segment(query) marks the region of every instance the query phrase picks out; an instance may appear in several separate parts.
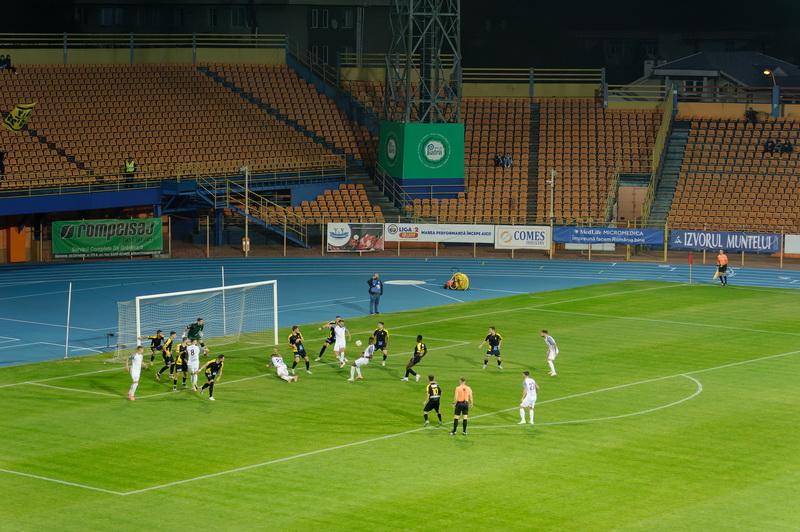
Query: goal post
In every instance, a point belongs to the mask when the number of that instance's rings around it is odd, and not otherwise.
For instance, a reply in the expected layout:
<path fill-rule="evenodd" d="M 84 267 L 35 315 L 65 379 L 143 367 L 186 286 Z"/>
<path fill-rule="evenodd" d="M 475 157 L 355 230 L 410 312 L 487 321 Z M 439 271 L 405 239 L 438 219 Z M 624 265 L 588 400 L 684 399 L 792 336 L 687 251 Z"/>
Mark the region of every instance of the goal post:
<path fill-rule="evenodd" d="M 116 360 L 122 361 L 136 346 L 142 343 L 138 338 L 154 334 L 161 329 L 166 337 L 175 330 L 180 340 L 186 327 L 201 317 L 204 321 L 203 340 L 212 351 L 215 347 L 237 343 L 269 345 L 278 345 L 278 321 L 277 280 L 258 282 L 209 288 L 139 296 L 130 301 L 118 302 L 118 328 Z"/>

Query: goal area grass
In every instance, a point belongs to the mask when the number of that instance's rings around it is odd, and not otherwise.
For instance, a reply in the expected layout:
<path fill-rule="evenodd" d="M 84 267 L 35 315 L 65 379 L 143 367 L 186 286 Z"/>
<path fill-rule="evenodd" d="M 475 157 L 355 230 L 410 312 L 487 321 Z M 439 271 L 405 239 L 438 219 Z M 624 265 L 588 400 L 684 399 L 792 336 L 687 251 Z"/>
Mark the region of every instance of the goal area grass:
<path fill-rule="evenodd" d="M 301 326 L 314 375 L 307 375 L 302 361 L 297 367 L 298 382 L 286 383 L 265 367 L 273 347 L 238 344 L 218 348 L 208 339 L 211 355 L 226 354 L 222 380 L 215 388 L 216 402 L 189 390 L 174 391 L 166 372 L 159 383 L 153 376 L 162 364 L 143 371 L 135 403 L 126 399 L 130 376 L 106 354 L 0 369 L 4 453 L 0 459 L 3 527 L 12 530 L 178 530 L 210 527 L 219 530 L 389 530 L 406 529 L 523 530 L 787 530 L 797 528 L 800 456 L 797 450 L 798 360 L 797 291 L 648 281 L 629 281 L 380 315 L 390 333 L 389 356 L 384 368 L 378 356 L 362 368 L 364 380 L 348 382 L 350 363 L 340 370 L 329 347 L 321 363 L 314 361 L 326 332 L 317 331 L 318 323 Z M 468 435 L 451 435 L 453 391 L 462 375 L 473 390 L 476 403 L 469 413 Z M 535 425 L 518 425 L 523 369 L 540 384 Z M 433 374 L 443 391 L 441 428 L 434 412 L 431 427 L 423 428 L 422 410 L 428 374 Z M 351 362 L 358 354 L 354 340 L 366 341 L 379 317 L 344 318 L 353 336 L 346 353 Z M 418 333 L 422 334 L 430 352 L 416 367 L 421 381 L 401 382 Z M 503 370 L 493 360 L 482 370 L 486 346 L 478 348 L 492 325 L 502 337 Z M 557 376 L 549 377 L 541 331 L 546 328 L 558 343 Z M 293 360 L 288 344 L 278 346 L 290 368 Z M 283 342 L 290 332 L 288 323 L 279 334 Z"/>

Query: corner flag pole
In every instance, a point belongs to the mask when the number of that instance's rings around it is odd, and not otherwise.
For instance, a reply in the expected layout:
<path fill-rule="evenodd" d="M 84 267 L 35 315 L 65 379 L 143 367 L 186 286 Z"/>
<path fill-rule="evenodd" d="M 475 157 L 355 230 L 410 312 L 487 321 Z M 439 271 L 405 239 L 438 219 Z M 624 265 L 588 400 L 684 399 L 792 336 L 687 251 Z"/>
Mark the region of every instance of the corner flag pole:
<path fill-rule="evenodd" d="M 689 282 L 691 285 L 692 281 L 692 275 L 693 259 L 693 255 L 691 251 L 690 252 L 688 258 L 688 262 L 690 267 L 689 270 Z"/>
<path fill-rule="evenodd" d="M 72 282 L 69 283 L 68 298 L 67 312 L 66 327 L 65 350 L 64 358 L 66 359 L 68 358 L 69 336 L 70 321 L 71 311 L 71 300 L 72 286 Z"/>

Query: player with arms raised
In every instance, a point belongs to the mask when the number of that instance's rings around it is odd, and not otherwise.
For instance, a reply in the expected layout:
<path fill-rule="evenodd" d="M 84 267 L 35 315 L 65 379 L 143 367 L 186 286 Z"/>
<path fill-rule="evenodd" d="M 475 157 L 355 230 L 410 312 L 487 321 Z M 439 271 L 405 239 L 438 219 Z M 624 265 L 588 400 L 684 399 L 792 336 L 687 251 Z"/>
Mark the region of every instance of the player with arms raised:
<path fill-rule="evenodd" d="M 162 353 L 164 364 L 164 366 L 156 373 L 155 378 L 160 381 L 160 375 L 165 371 L 169 369 L 170 371 L 169 378 L 173 378 L 172 370 L 174 366 L 174 358 L 172 354 L 173 349 L 175 348 L 174 343 L 177 333 L 176 331 L 172 331 L 164 343 Z"/>
<path fill-rule="evenodd" d="M 351 375 L 348 381 L 354 381 L 356 371 L 358 375 L 358 379 L 363 379 L 361 371 L 361 367 L 369 363 L 369 361 L 373 358 L 375 349 L 376 348 L 374 344 L 375 338 L 370 336 L 368 340 L 368 345 L 364 352 L 361 353 L 361 356 L 354 361 L 351 367 L 350 374 Z"/>
<path fill-rule="evenodd" d="M 199 343 L 199 347 L 202 348 L 204 356 L 208 356 L 209 349 L 206 347 L 203 341 L 204 320 L 202 318 L 198 318 L 196 322 L 187 326 L 184 331 L 184 336 L 189 339 L 190 343 L 195 340 Z"/>
<path fill-rule="evenodd" d="M 290 376 L 286 365 L 277 348 L 275 348 L 271 357 L 270 362 L 266 364 L 266 368 L 275 367 L 277 376 L 287 382 L 296 382 L 298 378 L 297 376 Z"/>
<path fill-rule="evenodd" d="M 215 401 L 213 394 L 214 386 L 215 382 L 219 382 L 221 378 L 224 365 L 225 356 L 221 354 L 216 357 L 216 358 L 205 363 L 198 371 L 204 371 L 207 379 L 207 381 L 200 390 L 201 396 L 207 387 L 209 390 L 209 401 Z"/>
<path fill-rule="evenodd" d="M 162 330 L 157 330 L 155 335 L 143 336 L 139 337 L 138 340 L 148 339 L 152 340 L 151 341 L 150 349 L 151 348 L 150 366 L 153 366 L 156 353 L 158 352 L 163 353 L 164 349 L 162 345 L 165 339 L 164 335 Z"/>

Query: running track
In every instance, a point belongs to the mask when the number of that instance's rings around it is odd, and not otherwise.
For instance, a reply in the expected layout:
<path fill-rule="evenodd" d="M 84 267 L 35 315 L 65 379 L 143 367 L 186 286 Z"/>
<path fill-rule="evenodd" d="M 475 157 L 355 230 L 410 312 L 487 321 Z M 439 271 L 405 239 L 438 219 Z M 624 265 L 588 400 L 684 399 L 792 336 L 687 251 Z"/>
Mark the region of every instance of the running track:
<path fill-rule="evenodd" d="M 69 282 L 73 283 L 69 356 L 79 356 L 108 350 L 106 333 L 117 333 L 117 303 L 142 295 L 213 287 L 222 285 L 221 271 L 224 266 L 226 285 L 278 279 L 279 326 L 324 322 L 336 315 L 352 317 L 368 314 L 367 278 L 378 271 L 384 281 L 405 280 L 425 281 L 414 285 L 387 285 L 379 309 L 384 313 L 625 280 L 658 280 L 686 283 L 689 279 L 689 266 L 664 264 L 557 261 L 353 257 L 332 259 L 316 258 L 162 260 L 14 265 L 0 267 L 0 367 L 63 358 L 65 351 L 66 310 Z M 778 288 L 800 288 L 800 271 L 736 268 L 730 287 L 755 286 Z M 463 292 L 443 290 L 441 285 L 450 278 L 454 267 L 470 276 L 470 290 Z M 692 281 L 710 283 L 715 267 L 694 265 Z"/>

